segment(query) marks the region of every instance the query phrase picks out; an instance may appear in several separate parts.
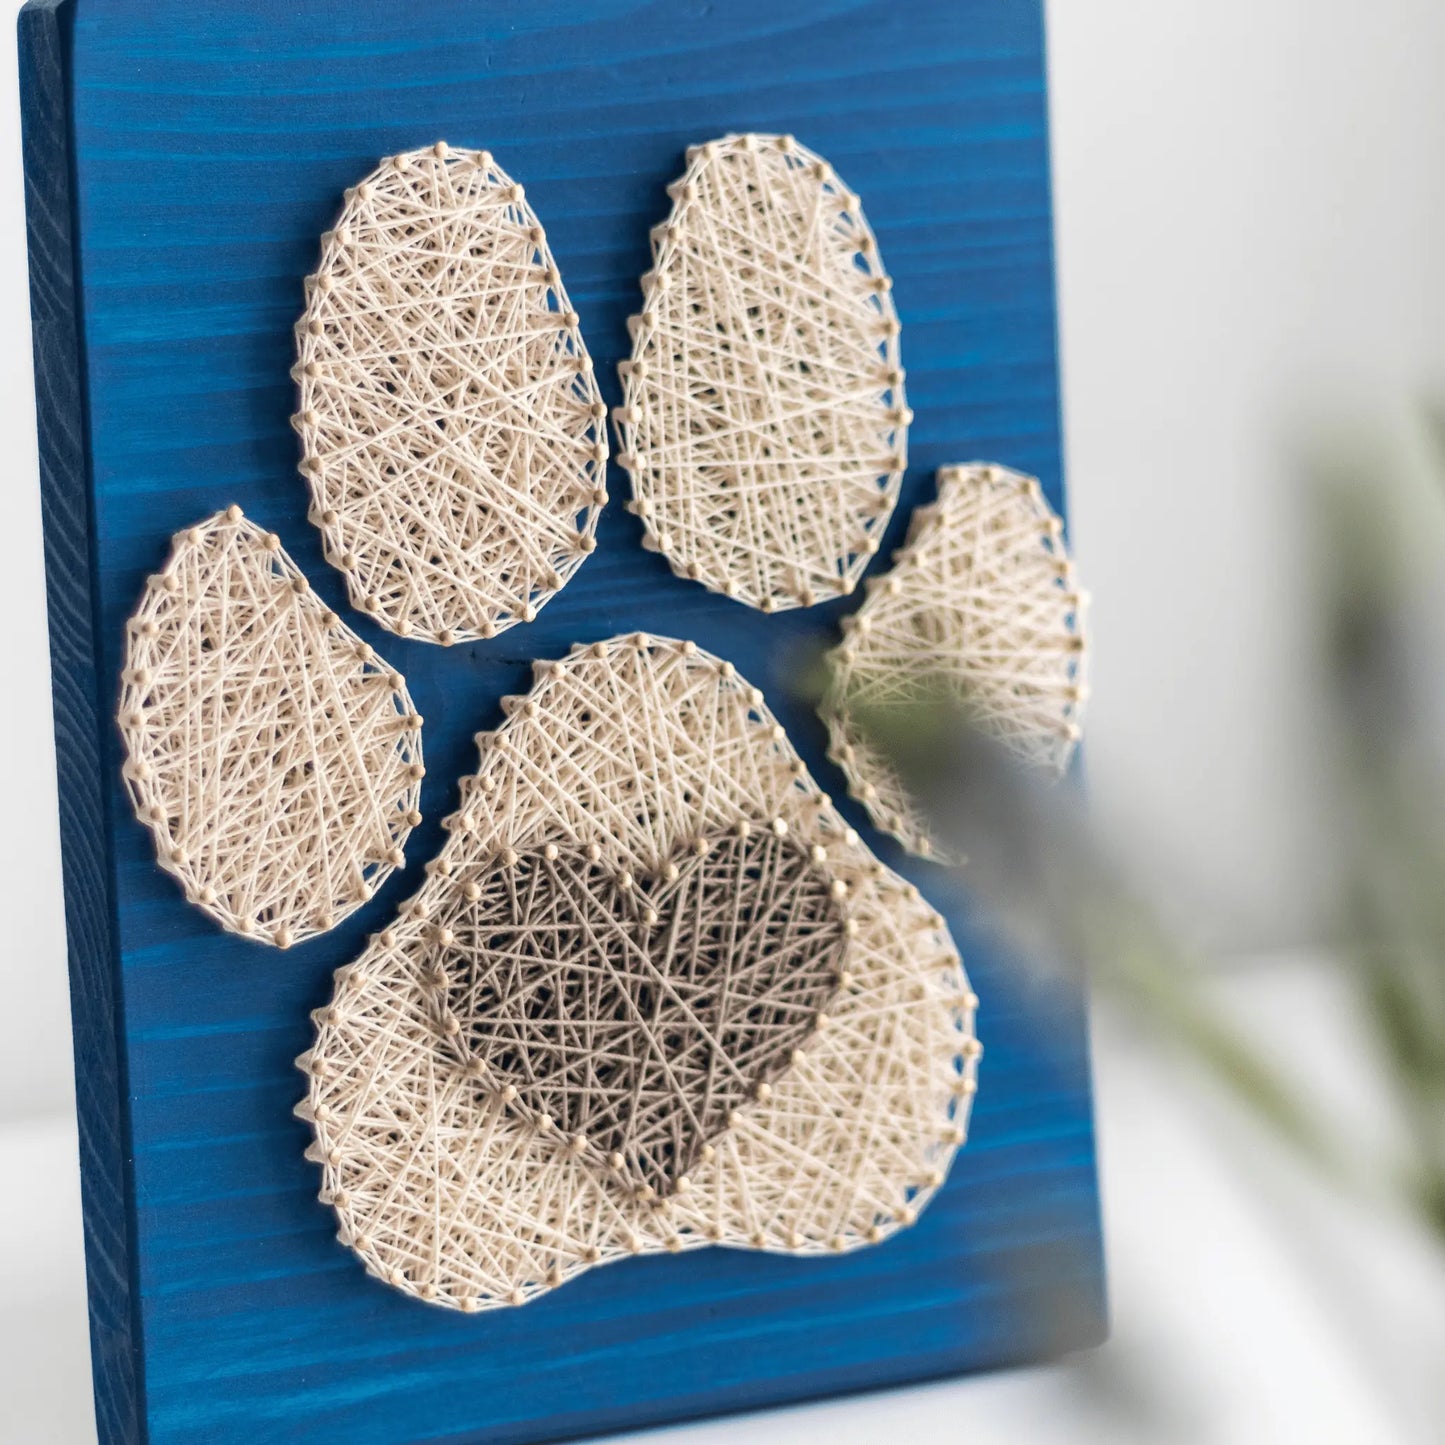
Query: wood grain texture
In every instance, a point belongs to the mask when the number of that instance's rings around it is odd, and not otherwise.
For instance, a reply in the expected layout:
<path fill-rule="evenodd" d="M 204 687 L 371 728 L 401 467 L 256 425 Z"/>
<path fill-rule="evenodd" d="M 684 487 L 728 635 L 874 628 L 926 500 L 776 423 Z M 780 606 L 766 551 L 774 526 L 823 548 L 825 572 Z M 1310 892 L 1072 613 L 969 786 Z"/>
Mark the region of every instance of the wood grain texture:
<path fill-rule="evenodd" d="M 98 1431 L 103 1440 L 141 1439 L 141 1358 L 134 1277 L 136 1259 L 125 1065 L 117 1028 L 121 1014 L 109 815 L 113 781 L 102 765 L 110 708 L 96 665 L 98 608 L 76 274 L 70 114 L 66 67 L 69 15 L 61 0 L 43 0 L 22 11 L 18 32 L 28 250 L 53 706 L 60 813 L 68 967 L 70 979 L 90 1332 Z"/>
<path fill-rule="evenodd" d="M 563 0 L 209 0 L 76 0 L 26 13 L 55 56 L 26 62 L 27 150 L 37 317 L 56 294 L 61 326 L 37 337 L 67 868 L 97 1339 L 106 1441 L 537 1441 L 1022 1361 L 1100 1336 L 1103 1288 L 1083 1007 L 1075 995 L 1035 997 L 984 940 L 954 885 L 859 828 L 950 915 L 983 1005 L 984 1062 L 971 1142 L 921 1223 L 880 1248 L 825 1262 L 716 1250 L 609 1266 L 520 1310 L 467 1318 L 427 1309 L 370 1281 L 335 1238 L 292 1108 L 302 1083 L 291 1067 L 331 977 L 414 886 L 501 695 L 526 685 L 531 659 L 634 627 L 696 638 L 760 685 L 822 785 L 842 797 L 821 725 L 791 684 L 809 646 L 830 641 L 846 601 L 768 619 L 673 577 L 620 505 L 626 482 L 614 471 L 597 551 L 536 623 L 448 652 L 384 634 L 346 609 L 341 578 L 324 564 L 295 465 L 290 328 L 342 189 L 387 153 L 436 140 L 489 148 L 528 187 L 576 307 L 609 404 L 653 224 L 688 143 L 735 129 L 787 131 L 829 158 L 864 199 L 895 286 L 914 423 L 910 467 L 885 556 L 940 464 L 984 456 L 1039 475 L 1061 504 L 1045 93 L 1040 12 L 1034 0 Z M 281 955 L 216 931 L 154 866 L 147 836 L 123 807 L 113 712 L 125 618 L 173 531 L 233 501 L 278 534 L 332 606 L 404 671 L 426 724 L 428 774 L 407 870 L 337 932 Z M 73 139 L 73 190 L 60 184 L 52 149 L 30 139 Z M 78 307 L 68 301 L 72 233 Z"/>

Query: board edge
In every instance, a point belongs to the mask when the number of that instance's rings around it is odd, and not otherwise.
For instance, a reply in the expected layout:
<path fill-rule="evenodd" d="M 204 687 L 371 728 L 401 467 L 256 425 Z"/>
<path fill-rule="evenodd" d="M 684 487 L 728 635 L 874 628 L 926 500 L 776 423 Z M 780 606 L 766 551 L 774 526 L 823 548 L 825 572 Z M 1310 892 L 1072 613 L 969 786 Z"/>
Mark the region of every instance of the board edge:
<path fill-rule="evenodd" d="M 72 80 L 74 0 L 27 0 L 17 19 L 23 163 L 39 465 L 68 965 L 71 1003 L 92 1377 L 97 1433 L 101 1445 L 144 1445 L 143 1372 L 135 1263 L 135 1218 L 127 1080 L 118 1032 L 121 1006 L 110 811 L 104 773 L 109 722 L 101 676 L 80 282 L 75 230 Z"/>

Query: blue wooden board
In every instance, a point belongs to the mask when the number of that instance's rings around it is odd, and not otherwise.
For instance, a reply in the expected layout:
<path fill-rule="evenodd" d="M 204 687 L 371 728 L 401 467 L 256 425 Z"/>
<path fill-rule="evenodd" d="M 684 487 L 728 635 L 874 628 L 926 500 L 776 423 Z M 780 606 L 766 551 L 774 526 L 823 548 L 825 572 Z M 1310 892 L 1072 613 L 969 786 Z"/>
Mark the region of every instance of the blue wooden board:
<path fill-rule="evenodd" d="M 332 975 L 413 887 L 501 695 L 526 685 L 531 659 L 634 627 L 685 636 L 731 658 L 765 693 L 824 787 L 843 796 L 817 721 L 790 688 L 795 661 L 853 602 L 768 618 L 677 579 L 641 546 L 618 474 L 593 558 L 539 619 L 492 642 L 444 651 L 347 620 L 404 670 L 426 723 L 425 823 L 411 837 L 408 870 L 337 932 L 283 954 L 218 933 L 159 871 L 121 792 L 114 711 L 124 620 L 174 530 L 234 500 L 278 534 L 333 607 L 345 609 L 341 579 L 323 563 L 294 461 L 291 325 L 341 191 L 387 153 L 435 140 L 489 148 L 529 190 L 572 296 L 610 404 L 648 243 L 687 144 L 732 130 L 788 131 L 829 158 L 863 198 L 895 284 L 914 423 L 908 476 L 885 556 L 939 464 L 984 456 L 1037 474 L 1062 505 L 1042 21 L 1036 0 L 742 0 L 43 0 L 21 16 L 22 68 L 47 556 L 98 1411 L 103 1441 L 542 1441 L 1023 1361 L 1100 1338 L 1105 1311 L 1084 1016 L 1077 996 L 1027 997 L 941 874 L 865 834 L 949 913 L 982 1004 L 985 1059 L 971 1141 L 921 1223 L 878 1249 L 823 1262 L 712 1250 L 601 1269 L 521 1310 L 466 1317 L 424 1307 L 376 1284 L 338 1243 L 292 1110 L 302 1084 L 292 1067 Z"/>

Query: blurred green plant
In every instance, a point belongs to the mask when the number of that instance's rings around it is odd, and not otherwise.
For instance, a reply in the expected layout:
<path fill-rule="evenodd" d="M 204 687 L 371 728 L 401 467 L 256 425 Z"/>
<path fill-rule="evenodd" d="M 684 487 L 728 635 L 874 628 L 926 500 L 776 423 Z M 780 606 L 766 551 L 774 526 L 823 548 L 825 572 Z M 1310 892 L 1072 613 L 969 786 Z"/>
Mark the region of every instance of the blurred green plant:
<path fill-rule="evenodd" d="M 1320 479 L 1315 574 L 1321 578 L 1323 649 L 1336 733 L 1334 753 L 1347 848 L 1343 885 L 1343 942 L 1374 1042 L 1391 1079 L 1407 1152 L 1388 1173 L 1409 1206 L 1445 1246 L 1445 713 L 1441 710 L 1445 639 L 1439 608 L 1445 605 L 1445 419 L 1435 413 L 1428 421 L 1429 467 L 1436 485 L 1420 496 L 1406 482 L 1384 487 L 1361 479 L 1359 466 L 1325 468 Z"/>
<path fill-rule="evenodd" d="M 1306 505 L 1314 591 L 1298 601 L 1318 619 L 1321 719 L 1331 758 L 1327 779 L 1346 854 L 1340 884 L 1340 945 L 1369 1035 L 1392 1085 L 1403 1155 L 1382 1157 L 1379 1137 L 1344 1137 L 1340 1120 L 1321 1116 L 1305 1083 L 1287 1072 L 1208 995 L 1202 963 L 1164 924 L 1145 887 L 1124 871 L 1087 819 L 1077 788 L 1042 786 L 970 725 L 967 707 L 948 688 L 923 684 L 909 704 L 853 714 L 926 808 L 940 836 L 964 862 L 962 880 L 1016 956 L 1046 977 L 1083 970 L 1098 991 L 1204 1070 L 1261 1125 L 1333 1184 L 1362 1192 L 1406 1207 L 1445 1250 L 1445 684 L 1445 590 L 1445 421 L 1432 423 L 1432 487 L 1339 458 L 1312 469 Z M 825 662 L 800 671 L 800 688 L 816 702 L 828 682 Z"/>

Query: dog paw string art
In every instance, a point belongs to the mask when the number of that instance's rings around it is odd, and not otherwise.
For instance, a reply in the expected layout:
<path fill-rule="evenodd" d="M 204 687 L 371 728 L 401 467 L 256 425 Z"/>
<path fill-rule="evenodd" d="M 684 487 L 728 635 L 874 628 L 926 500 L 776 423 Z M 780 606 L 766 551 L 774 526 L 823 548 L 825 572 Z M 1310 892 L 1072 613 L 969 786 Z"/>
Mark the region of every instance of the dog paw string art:
<path fill-rule="evenodd" d="M 342 970 L 306 1057 L 314 1147 L 344 1238 L 377 1276 L 414 1295 L 464 1309 L 520 1303 L 603 1260 L 716 1243 L 809 1254 L 856 1249 L 911 1223 L 941 1181 L 963 1133 L 974 1076 L 973 997 L 944 923 L 915 890 L 878 863 L 813 782 L 759 696 L 730 666 L 689 643 L 632 635 L 539 666 L 536 684 L 483 749 L 426 883 L 354 964 Z"/>
<path fill-rule="evenodd" d="M 974 998 L 946 923 L 915 886 L 883 864 L 818 784 L 760 692 L 727 660 L 688 641 L 636 631 L 536 662 L 530 692 L 505 699 L 418 888 L 336 975 L 305 1054 L 303 1116 L 341 1239 L 379 1280 L 419 1299 L 467 1312 L 520 1305 L 605 1261 L 712 1245 L 824 1257 L 879 1243 L 919 1219 L 965 1138 L 979 1060 Z M 599 382 L 538 215 L 490 153 L 436 145 L 392 157 L 350 190 L 305 290 L 294 373 L 308 514 L 360 614 L 416 644 L 475 645 L 535 616 L 595 550 L 608 450 Z M 616 417 L 646 545 L 667 555 L 684 588 L 704 586 L 769 613 L 848 594 L 872 559 L 899 494 L 908 422 L 892 289 L 858 200 L 824 160 L 786 137 L 732 136 L 693 150 L 655 244 Z M 121 707 L 129 796 L 187 897 L 228 930 L 284 947 L 333 928 L 399 869 L 419 814 L 422 721 L 400 674 L 318 598 L 276 537 L 232 507 L 183 532 L 132 618 Z M 976 691 L 1000 735 L 1060 766 L 1077 732 L 1076 597 L 1037 491 L 990 485 L 948 492 L 856 623 L 843 654 L 856 675 L 884 693 L 927 663 Z M 847 691 L 831 702 L 834 750 L 876 825 L 915 846 L 923 827 L 847 716 Z"/>

